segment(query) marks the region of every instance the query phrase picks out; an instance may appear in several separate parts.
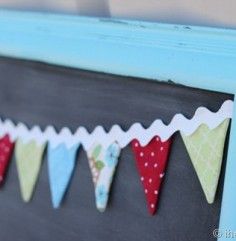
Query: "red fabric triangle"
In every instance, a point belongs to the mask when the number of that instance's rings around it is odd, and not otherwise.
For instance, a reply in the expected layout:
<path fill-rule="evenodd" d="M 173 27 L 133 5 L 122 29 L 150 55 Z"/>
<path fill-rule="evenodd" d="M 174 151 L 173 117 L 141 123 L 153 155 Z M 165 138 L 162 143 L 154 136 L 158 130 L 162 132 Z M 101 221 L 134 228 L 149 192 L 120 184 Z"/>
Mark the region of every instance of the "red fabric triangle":
<path fill-rule="evenodd" d="M 134 152 L 137 167 L 140 175 L 140 179 L 142 183 L 147 201 L 148 209 L 151 215 L 154 215 L 157 205 L 159 196 L 160 188 L 165 172 L 166 167 L 171 143 L 171 138 L 164 142 L 162 142 L 160 138 L 156 136 L 145 146 L 141 146 L 138 140 L 134 139 L 131 143 L 133 152 Z"/>
<path fill-rule="evenodd" d="M 6 135 L 1 138 L 0 139 L 0 186 L 3 182 L 5 177 L 6 171 L 10 161 L 14 147 L 14 143 L 10 141 L 9 135 Z"/>

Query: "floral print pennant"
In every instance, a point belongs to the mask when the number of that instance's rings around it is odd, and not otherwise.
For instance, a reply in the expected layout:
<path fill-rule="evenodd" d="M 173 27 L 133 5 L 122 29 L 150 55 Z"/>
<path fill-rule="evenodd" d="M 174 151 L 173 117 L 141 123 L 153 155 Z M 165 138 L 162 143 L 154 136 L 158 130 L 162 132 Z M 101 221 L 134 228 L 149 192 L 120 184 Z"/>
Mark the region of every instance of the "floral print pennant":
<path fill-rule="evenodd" d="M 116 167 L 118 163 L 118 159 L 120 154 L 120 149 L 119 144 L 115 142 L 108 146 L 109 147 L 104 147 L 100 144 L 94 144 L 88 152 L 87 154 L 88 156 L 89 164 L 92 175 L 93 181 L 95 188 L 95 192 L 96 206 L 99 211 L 103 212 L 106 208 L 109 196 L 110 187 L 112 182 Z"/>

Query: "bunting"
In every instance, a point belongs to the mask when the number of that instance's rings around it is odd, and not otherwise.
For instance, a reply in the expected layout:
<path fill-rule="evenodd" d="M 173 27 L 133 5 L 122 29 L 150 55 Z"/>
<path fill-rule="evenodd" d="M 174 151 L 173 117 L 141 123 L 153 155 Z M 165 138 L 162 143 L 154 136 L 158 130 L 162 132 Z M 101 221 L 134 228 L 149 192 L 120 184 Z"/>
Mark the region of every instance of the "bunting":
<path fill-rule="evenodd" d="M 155 120 L 149 128 L 145 128 L 139 123 L 134 123 L 127 131 L 123 131 L 119 125 L 114 125 L 107 133 L 102 126 L 97 126 L 90 134 L 85 127 L 79 127 L 74 134 L 66 126 L 58 133 L 53 126 L 48 126 L 43 132 L 37 125 L 30 129 L 22 123 L 16 125 L 10 120 L 0 121 L 0 184 L 4 181 L 13 151 L 14 150 L 21 192 L 23 200 L 27 203 L 32 198 L 44 157 L 44 151 L 47 149 L 46 155 L 52 204 L 55 209 L 59 207 L 68 188 L 76 165 L 78 150 L 82 147 L 87 154 L 88 164 L 94 186 L 95 200 L 96 206 L 99 211 L 104 211 L 108 203 L 110 190 L 116 169 L 118 164 L 121 151 L 130 144 L 133 151 L 137 169 L 143 187 L 149 213 L 153 215 L 156 210 L 167 168 L 168 158 L 173 140 L 173 136 L 176 132 L 180 132 L 192 163 L 195 170 L 208 203 L 213 203 L 218 183 L 221 167 L 226 136 L 233 108 L 233 101 L 227 99 L 217 112 L 212 112 L 205 107 L 199 107 L 191 119 L 186 118 L 181 114 L 176 114 L 167 126 L 159 119 Z"/>

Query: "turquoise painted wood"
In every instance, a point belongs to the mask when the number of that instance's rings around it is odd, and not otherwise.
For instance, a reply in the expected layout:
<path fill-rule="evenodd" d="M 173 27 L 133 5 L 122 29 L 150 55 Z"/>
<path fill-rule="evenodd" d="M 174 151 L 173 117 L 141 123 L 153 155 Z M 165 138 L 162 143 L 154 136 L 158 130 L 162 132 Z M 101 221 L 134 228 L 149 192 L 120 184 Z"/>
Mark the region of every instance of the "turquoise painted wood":
<path fill-rule="evenodd" d="M 232 231 L 232 233 L 236 233 L 236 177 L 236 173 L 235 175 L 236 167 L 236 107 L 234 104 L 234 111 L 231 124 L 230 137 L 228 151 L 227 162 L 226 166 L 224 186 L 222 203 L 219 230 L 219 237 L 218 241 L 225 241 L 230 240 L 229 235 Z M 234 236 L 235 240 L 236 236 Z"/>
<path fill-rule="evenodd" d="M 0 10 L 0 55 L 32 60 L 42 61 L 48 63 L 127 76 L 141 77 L 154 80 L 169 81 L 188 86 L 236 94 L 236 30 L 232 30 L 175 25 L 169 25 L 145 22 L 70 16 Z M 229 230 L 236 231 L 236 177 L 235 173 L 236 169 L 236 107 L 232 123 L 226 170 L 220 222 L 220 228 L 222 232 Z M 229 240 L 223 234 L 219 241 Z"/>
<path fill-rule="evenodd" d="M 128 76 L 142 77 L 157 80 L 157 79 L 165 81 L 171 80 L 176 83 L 207 89 L 229 92 L 236 88 L 235 76 L 236 56 L 236 31 L 210 28 L 204 28 L 188 26 L 170 25 L 143 22 L 69 16 L 34 13 L 16 12 L 0 10 L 0 54 L 3 55 L 42 61 L 55 64 Z"/>

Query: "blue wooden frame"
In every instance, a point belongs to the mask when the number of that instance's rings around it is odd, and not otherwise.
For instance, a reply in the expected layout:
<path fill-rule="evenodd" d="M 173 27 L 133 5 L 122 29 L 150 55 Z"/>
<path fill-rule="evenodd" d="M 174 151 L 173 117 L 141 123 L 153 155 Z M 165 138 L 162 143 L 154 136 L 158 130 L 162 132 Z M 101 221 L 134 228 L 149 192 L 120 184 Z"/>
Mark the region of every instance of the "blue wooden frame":
<path fill-rule="evenodd" d="M 141 77 L 154 80 L 170 81 L 188 86 L 228 93 L 236 94 L 236 30 L 232 30 L 176 25 L 171 25 L 145 22 L 71 16 L 0 10 L 0 55 L 39 61 L 65 66 L 128 76 Z M 220 230 L 236 231 L 236 108 L 235 106 L 231 127 L 222 204 L 220 222 Z M 219 241 L 227 240 L 226 236 L 222 236 Z"/>

